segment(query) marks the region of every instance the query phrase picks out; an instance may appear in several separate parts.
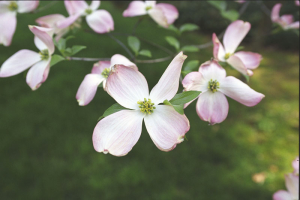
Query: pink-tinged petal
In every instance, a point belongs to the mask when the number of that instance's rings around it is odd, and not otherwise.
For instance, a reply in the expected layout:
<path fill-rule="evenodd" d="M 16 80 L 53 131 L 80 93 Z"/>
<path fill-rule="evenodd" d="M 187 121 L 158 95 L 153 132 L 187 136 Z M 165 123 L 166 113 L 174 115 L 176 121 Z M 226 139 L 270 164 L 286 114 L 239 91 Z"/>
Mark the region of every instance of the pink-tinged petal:
<path fill-rule="evenodd" d="M 163 27 L 167 28 L 169 26 L 167 17 L 165 15 L 163 9 L 156 6 L 155 7 L 149 10 L 148 13 L 153 20 L 157 23 Z"/>
<path fill-rule="evenodd" d="M 294 173 L 297 174 L 299 174 L 299 157 L 297 157 L 294 161 L 293 159 L 292 165 L 294 169 Z"/>
<path fill-rule="evenodd" d="M 132 1 L 129 5 L 127 9 L 123 12 L 123 17 L 131 17 L 143 15 L 147 14 L 146 10 L 146 6 L 148 6 L 144 3 L 146 2 L 140 1 Z"/>
<path fill-rule="evenodd" d="M 57 22 L 65 19 L 66 17 L 62 16 L 64 15 L 58 14 L 51 14 L 53 15 L 49 15 L 41 17 L 37 19 L 36 20 L 36 21 L 39 25 L 44 27 L 51 28 L 55 27 L 55 26 Z"/>
<path fill-rule="evenodd" d="M 84 106 L 90 103 L 94 97 L 96 93 L 98 87 L 101 82 L 106 78 L 101 75 L 95 74 L 89 74 L 87 75 L 86 75 L 77 92 L 76 97 L 77 100 L 80 106 Z"/>
<path fill-rule="evenodd" d="M 234 54 L 235 55 L 230 56 L 227 60 L 227 63 L 231 65 L 234 68 L 240 72 L 245 75 L 249 75 L 249 76 L 252 74 L 249 74 L 245 65 L 239 57 Z"/>
<path fill-rule="evenodd" d="M 292 23 L 294 20 L 294 19 L 293 15 L 283 15 L 282 14 L 281 19 L 283 22 L 284 23 L 288 25 Z"/>
<path fill-rule="evenodd" d="M 218 90 L 227 96 L 247 106 L 251 107 L 257 105 L 265 96 L 262 94 L 255 91 L 249 87 L 249 86 L 238 79 L 234 77 L 230 76 L 229 76 L 219 82 L 220 86 L 219 85 L 220 89 Z"/>
<path fill-rule="evenodd" d="M 241 42 L 247 34 L 249 31 L 251 27 L 251 25 L 249 22 L 245 22 L 241 20 L 237 20 L 229 25 L 225 32 L 223 40 L 223 42 L 226 53 L 230 53 L 233 54 Z"/>
<path fill-rule="evenodd" d="M 100 61 L 96 63 L 95 63 L 92 69 L 92 74 L 101 74 L 104 69 L 106 68 L 110 68 L 111 64 L 111 62 L 109 61 Z"/>
<path fill-rule="evenodd" d="M 161 9 L 162 10 L 164 14 L 167 19 L 167 21 L 169 25 L 174 23 L 174 22 L 178 17 L 179 14 L 177 8 L 174 6 L 170 4 L 162 3 L 158 3 L 160 4 L 156 4 L 156 7 Z"/>
<path fill-rule="evenodd" d="M 129 67 L 131 67 L 137 70 L 138 70 L 137 66 L 124 56 L 119 54 L 116 54 L 112 56 L 111 61 L 111 66 L 113 66 L 117 64 L 119 65 L 123 65 Z"/>
<path fill-rule="evenodd" d="M 100 33 L 100 34 L 109 32 L 113 30 L 114 30 L 114 22 L 112 17 L 109 12 L 108 12 L 105 10 L 99 10 L 95 11 L 86 17 L 86 20 L 88 24 L 96 33 Z"/>
<path fill-rule="evenodd" d="M 55 49 L 53 41 L 51 37 L 47 32 L 48 31 L 42 31 L 44 30 L 48 30 L 45 28 L 33 26 L 29 26 L 29 28 L 33 34 L 37 37 L 46 45 L 48 50 L 49 50 L 50 55 L 52 55 L 53 54 Z"/>
<path fill-rule="evenodd" d="M 75 14 L 73 15 L 72 15 L 64 19 L 59 21 L 56 23 L 57 27 L 63 29 L 63 28 L 67 28 L 68 27 L 76 21 L 80 16 L 80 14 Z"/>
<path fill-rule="evenodd" d="M 162 103 L 165 99 L 170 100 L 174 97 L 178 90 L 179 84 L 179 80 L 182 67 L 184 60 L 188 57 L 182 53 L 184 52 L 180 52 L 171 62 L 167 68 L 157 84 L 155 85 L 150 94 L 150 97 L 153 103 L 157 104 Z"/>
<path fill-rule="evenodd" d="M 32 90 L 35 90 L 39 88 L 43 82 L 45 82 L 48 76 L 50 68 L 50 61 L 51 59 L 47 60 L 44 60 L 37 63 L 30 68 L 27 74 L 26 79 L 27 84 L 31 87 Z"/>
<path fill-rule="evenodd" d="M 94 148 L 97 152 L 109 153 L 115 156 L 123 156 L 127 154 L 133 147 L 137 142 L 141 134 L 142 128 L 142 123 L 144 115 L 140 111 L 134 110 L 123 110 L 110 115 L 99 121 L 94 130 L 92 139 Z"/>
<path fill-rule="evenodd" d="M 281 7 L 282 7 L 282 4 L 279 3 L 275 5 L 272 10 L 271 15 L 271 20 L 274 22 L 278 22 L 279 19 L 280 21 L 280 15 L 279 15 Z"/>
<path fill-rule="evenodd" d="M 89 6 L 93 11 L 94 9 L 94 11 L 98 9 L 100 5 L 100 1 L 94 0 L 90 3 L 92 4 Z"/>
<path fill-rule="evenodd" d="M 201 73 L 199 72 L 191 72 L 185 76 L 182 82 L 182 84 L 184 88 L 185 91 L 192 91 L 190 90 L 196 91 L 200 91 L 204 92 L 207 91 L 208 87 L 208 82 L 204 80 L 204 79 Z"/>
<path fill-rule="evenodd" d="M 207 82 L 211 80 L 220 80 L 225 78 L 226 76 L 226 72 L 224 68 L 222 68 L 217 61 L 207 61 L 200 66 L 199 71 L 202 75 L 203 79 Z"/>
<path fill-rule="evenodd" d="M 0 14 L 0 30 L 1 28 L 0 35 L 0 44 L 2 44 L 5 46 L 9 46 L 11 43 L 16 27 L 17 21 L 16 16 L 16 12 L 6 12 Z"/>
<path fill-rule="evenodd" d="M 13 76 L 22 72 L 41 60 L 41 57 L 39 53 L 34 52 L 30 50 L 20 50 L 5 61 L 2 65 L 0 71 L 0 77 L 6 77 Z"/>
<path fill-rule="evenodd" d="M 137 102 L 139 101 L 143 101 L 144 99 L 149 97 L 149 91 L 147 82 L 144 76 L 138 71 L 132 68 L 121 65 L 115 65 L 111 70 L 109 77 L 107 79 L 106 86 L 105 90 L 121 105 L 124 107 L 132 109 L 139 109 Z"/>
<path fill-rule="evenodd" d="M 240 51 L 240 52 L 235 53 L 234 55 L 238 57 L 243 63 L 247 69 L 254 69 L 258 67 L 259 66 L 262 59 L 262 57 L 261 55 L 257 53 L 249 52 Z"/>
<path fill-rule="evenodd" d="M 156 3 L 156 1 L 145 1 L 145 4 L 147 8 L 148 6 L 151 7 L 155 7 Z"/>
<path fill-rule="evenodd" d="M 299 21 L 298 21 L 296 22 L 295 22 L 289 25 L 288 28 L 297 29 L 299 29 Z"/>
<path fill-rule="evenodd" d="M 273 196 L 273 200 L 293 200 L 291 195 L 287 191 L 281 190 L 277 191 Z"/>
<path fill-rule="evenodd" d="M 39 1 L 17 1 L 18 7 L 18 12 L 21 13 L 25 13 L 30 12 L 34 10 L 38 7 L 39 3 Z"/>
<path fill-rule="evenodd" d="M 65 0 L 64 2 L 68 13 L 69 13 L 69 15 L 81 14 L 88 8 L 88 4 L 84 1 L 73 1 Z"/>
<path fill-rule="evenodd" d="M 190 127 L 189 121 L 185 115 L 181 115 L 175 111 L 173 107 L 164 105 L 157 105 L 156 108 L 152 114 L 146 115 L 144 119 L 146 128 L 150 136 L 154 143 L 160 150 L 165 151 L 169 151 L 175 148 L 177 144 L 181 143 L 184 139 L 184 135 L 189 131 Z"/>
<path fill-rule="evenodd" d="M 217 92 L 213 93 L 210 91 L 206 91 L 208 92 L 201 93 L 198 99 L 196 106 L 196 110 L 198 115 L 202 120 L 207 121 L 212 125 L 223 122 L 226 118 L 228 114 L 229 107 L 228 102 L 225 96 L 225 95 L 220 92 Z"/>
<path fill-rule="evenodd" d="M 213 34 L 212 39 L 214 47 L 213 48 L 213 52 L 214 58 L 221 61 L 225 61 L 225 54 L 226 54 L 223 46 L 220 42 L 216 34 L 214 32 Z"/>
<path fill-rule="evenodd" d="M 300 1 L 299 0 L 295 0 L 295 4 L 296 6 L 300 6 Z"/>
<path fill-rule="evenodd" d="M 291 173 L 286 175 L 285 176 L 285 180 L 286 188 L 287 188 L 289 193 L 291 194 L 292 198 L 293 199 L 297 199 L 299 194 L 299 176 L 297 175 L 295 175 Z"/>

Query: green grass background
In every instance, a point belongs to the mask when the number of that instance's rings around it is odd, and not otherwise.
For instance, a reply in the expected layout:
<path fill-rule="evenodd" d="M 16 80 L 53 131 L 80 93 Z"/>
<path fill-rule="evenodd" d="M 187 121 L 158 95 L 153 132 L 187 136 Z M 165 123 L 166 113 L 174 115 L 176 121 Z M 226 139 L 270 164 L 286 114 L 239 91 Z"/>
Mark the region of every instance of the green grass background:
<path fill-rule="evenodd" d="M 221 124 L 211 126 L 200 120 L 195 111 L 195 103 L 191 104 L 185 111 L 191 125 L 190 131 L 186 135 L 188 139 L 179 145 L 171 152 L 163 152 L 157 149 L 151 140 L 144 126 L 141 137 L 130 153 L 124 157 L 116 157 L 95 152 L 92 143 L 92 134 L 98 118 L 110 106 L 116 102 L 100 88 L 92 102 L 84 107 L 79 107 L 75 98 L 78 87 L 86 74 L 90 73 L 93 62 L 65 61 L 52 67 L 47 81 L 36 91 L 31 91 L 23 73 L 16 76 L 0 79 L 0 199 L 157 199 L 242 200 L 263 200 L 272 199 L 272 194 L 280 189 L 285 189 L 284 174 L 292 171 L 291 162 L 298 154 L 299 142 L 299 51 L 299 38 L 292 33 L 284 33 L 264 36 L 257 33 L 266 33 L 266 23 L 271 30 L 270 19 L 262 13 L 253 17 L 253 27 L 243 44 L 246 51 L 254 51 L 263 55 L 262 63 L 251 78 L 249 83 L 250 87 L 266 96 L 258 106 L 250 108 L 228 98 L 230 109 L 227 119 Z M 217 34 L 228 25 L 229 21 L 215 16 L 216 10 L 211 6 L 206 9 L 207 15 L 193 18 L 184 2 L 174 2 L 180 11 L 180 18 L 175 22 L 176 27 L 187 22 L 195 22 L 200 25 L 200 30 L 184 34 L 180 40 L 183 45 L 210 42 L 212 31 L 204 25 L 218 24 Z M 28 30 L 27 24 L 35 25 L 35 18 L 54 13 L 67 15 L 62 1 L 44 12 L 33 14 L 19 14 L 17 28 L 11 47 L 0 46 L 0 64 L 20 49 L 37 50 L 33 42 L 33 34 Z M 128 56 L 120 46 L 106 35 L 96 35 L 83 32 L 89 27 L 84 24 L 82 30 L 75 34 L 76 39 L 70 40 L 68 44 L 85 45 L 89 47 L 75 56 L 83 57 L 97 57 L 108 58 L 117 53 Z M 129 3 L 103 1 L 100 9 L 107 9 L 112 15 L 115 22 L 115 32 L 129 33 L 139 18 L 123 18 L 122 13 Z M 148 17 L 138 26 L 137 35 L 167 47 L 164 37 L 169 35 L 176 36 L 172 32 L 159 27 Z M 154 64 L 138 64 L 139 70 L 146 76 L 150 89 L 155 85 L 171 60 Z M 212 58 L 212 47 L 194 53 L 186 53 L 188 57 L 187 61 L 197 59 L 202 63 Z M 167 56 L 165 53 L 142 42 L 142 49 L 151 49 L 154 58 Z M 259 183 L 253 181 L 253 175 L 263 173 L 266 181 Z M 244 80 L 242 76 L 227 66 L 227 74 L 236 76 Z M 279 44 L 286 40 L 291 46 L 283 49 Z M 251 14 L 250 10 L 241 18 L 247 20 Z M 125 43 L 127 37 L 115 36 Z M 240 6 L 232 1 L 232 7 Z M 194 6 L 190 6 L 190 10 L 198 10 Z M 40 3 L 45 6 L 48 1 Z M 263 43 L 272 40 L 271 44 Z M 138 59 L 147 59 L 145 56 Z M 254 10 L 256 5 L 251 5 Z"/>

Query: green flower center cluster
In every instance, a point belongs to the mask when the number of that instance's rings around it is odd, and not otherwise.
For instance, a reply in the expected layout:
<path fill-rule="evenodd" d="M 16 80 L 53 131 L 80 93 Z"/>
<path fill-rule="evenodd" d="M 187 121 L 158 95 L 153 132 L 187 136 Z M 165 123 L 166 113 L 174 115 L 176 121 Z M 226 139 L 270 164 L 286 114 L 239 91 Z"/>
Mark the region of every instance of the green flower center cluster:
<path fill-rule="evenodd" d="M 154 109 L 156 109 L 156 107 L 154 107 L 154 103 L 151 102 L 151 99 L 148 99 L 148 101 L 145 97 L 144 100 L 145 101 L 140 101 L 136 102 L 139 104 L 140 111 L 143 113 L 149 114 L 153 113 Z"/>
<path fill-rule="evenodd" d="M 226 53 L 225 56 L 226 61 L 232 54 L 230 53 Z"/>
<path fill-rule="evenodd" d="M 47 49 L 43 50 L 38 53 L 41 55 L 41 59 L 44 60 L 48 60 L 49 58 L 49 53 Z"/>
<path fill-rule="evenodd" d="M 101 72 L 102 76 L 105 76 L 103 77 L 108 78 L 109 72 L 110 74 L 110 69 L 109 68 L 105 68 L 102 72 L 102 74 Z"/>
<path fill-rule="evenodd" d="M 219 90 L 219 85 L 220 85 L 218 81 L 216 80 L 213 81 L 212 78 L 209 82 L 208 86 L 208 90 L 209 88 L 213 93 L 217 91 L 218 88 Z"/>
<path fill-rule="evenodd" d="M 15 2 L 11 2 L 8 7 L 9 10 L 12 11 L 17 11 L 18 7 L 18 4 Z"/>
<path fill-rule="evenodd" d="M 85 13 L 88 15 L 92 14 L 93 10 L 89 8 L 85 10 Z"/>
<path fill-rule="evenodd" d="M 149 10 L 152 9 L 152 6 L 147 6 L 146 9 L 147 12 Z"/>

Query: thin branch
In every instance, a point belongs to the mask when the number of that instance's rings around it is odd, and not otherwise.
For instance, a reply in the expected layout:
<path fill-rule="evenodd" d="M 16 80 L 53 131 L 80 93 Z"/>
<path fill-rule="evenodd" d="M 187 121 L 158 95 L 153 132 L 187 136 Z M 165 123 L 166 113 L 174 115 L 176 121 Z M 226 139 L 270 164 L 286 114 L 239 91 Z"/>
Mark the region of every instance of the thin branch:
<path fill-rule="evenodd" d="M 135 60 L 135 63 L 157 63 L 166 61 L 172 58 L 172 56 L 170 56 L 166 57 L 157 59 L 149 60 Z"/>
<path fill-rule="evenodd" d="M 267 6 L 262 2 L 264 1 L 259 0 L 256 2 L 260 4 L 261 11 L 262 10 L 267 16 L 271 16 L 271 12 Z"/>
<path fill-rule="evenodd" d="M 110 58 L 88 58 L 74 57 L 68 57 L 65 59 L 69 60 L 84 61 L 90 62 L 89 61 L 91 62 L 100 61 L 110 61 Z"/>
<path fill-rule="evenodd" d="M 132 60 L 133 59 L 134 61 L 135 57 L 131 52 L 126 46 L 126 45 L 116 38 L 109 33 L 106 34 L 109 36 L 119 44 L 130 56 Z"/>
<path fill-rule="evenodd" d="M 139 19 L 134 26 L 132 31 L 132 35 L 135 35 L 136 30 L 138 26 L 144 18 L 146 16 L 143 16 L 139 18 Z"/>
<path fill-rule="evenodd" d="M 37 13 L 49 8 L 50 7 L 56 4 L 58 1 L 53 1 L 44 6 L 39 8 L 32 12 L 33 13 Z"/>

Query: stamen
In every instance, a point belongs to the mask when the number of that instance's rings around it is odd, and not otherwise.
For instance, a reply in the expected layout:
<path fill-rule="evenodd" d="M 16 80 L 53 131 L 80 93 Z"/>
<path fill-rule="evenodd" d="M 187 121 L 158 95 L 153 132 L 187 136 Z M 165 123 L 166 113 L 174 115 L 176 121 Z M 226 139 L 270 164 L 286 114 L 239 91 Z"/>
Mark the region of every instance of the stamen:
<path fill-rule="evenodd" d="M 208 90 L 209 88 L 213 93 L 217 91 L 218 88 L 219 90 L 219 86 L 220 86 L 218 81 L 216 80 L 213 81 L 212 78 L 209 82 L 208 86 Z"/>
<path fill-rule="evenodd" d="M 149 10 L 152 9 L 152 6 L 147 6 L 146 9 L 147 12 Z"/>
<path fill-rule="evenodd" d="M 41 55 L 41 59 L 44 60 L 48 60 L 49 56 L 49 53 L 47 49 L 44 49 L 46 50 L 42 50 L 42 51 L 38 53 Z"/>
<path fill-rule="evenodd" d="M 103 76 L 106 78 L 108 78 L 108 76 L 110 72 L 110 68 L 106 68 L 102 71 L 101 75 L 102 73 L 102 77 Z"/>
<path fill-rule="evenodd" d="M 18 4 L 15 2 L 11 2 L 8 7 L 9 10 L 12 11 L 17 11 L 18 9 Z"/>
<path fill-rule="evenodd" d="M 230 53 L 226 53 L 225 56 L 226 61 L 232 54 Z"/>
<path fill-rule="evenodd" d="M 89 8 L 85 10 L 85 13 L 88 15 L 92 14 L 93 10 Z"/>
<path fill-rule="evenodd" d="M 155 108 L 156 110 L 156 107 L 154 107 L 154 103 L 151 102 L 151 99 L 148 99 L 148 101 L 145 97 L 144 100 L 145 101 L 140 101 L 136 102 L 139 104 L 140 111 L 143 113 L 148 114 L 152 114 Z"/>

